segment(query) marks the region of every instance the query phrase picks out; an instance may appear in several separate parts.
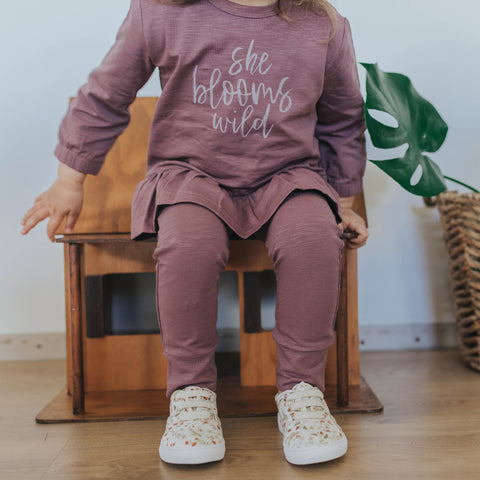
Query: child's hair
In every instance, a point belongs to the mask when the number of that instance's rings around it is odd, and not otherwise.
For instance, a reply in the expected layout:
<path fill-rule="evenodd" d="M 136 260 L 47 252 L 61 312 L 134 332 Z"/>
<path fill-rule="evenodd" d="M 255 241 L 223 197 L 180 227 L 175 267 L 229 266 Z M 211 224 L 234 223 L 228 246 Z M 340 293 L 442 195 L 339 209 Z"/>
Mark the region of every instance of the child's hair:
<path fill-rule="evenodd" d="M 276 0 L 277 8 L 280 16 L 286 20 L 291 20 L 287 14 L 290 9 L 295 8 L 299 8 L 310 11 L 326 13 L 331 21 L 333 27 L 331 37 L 335 34 L 336 26 L 336 15 L 334 7 L 326 0 Z M 195 3 L 200 0 L 168 0 L 172 3 L 181 5 Z"/>

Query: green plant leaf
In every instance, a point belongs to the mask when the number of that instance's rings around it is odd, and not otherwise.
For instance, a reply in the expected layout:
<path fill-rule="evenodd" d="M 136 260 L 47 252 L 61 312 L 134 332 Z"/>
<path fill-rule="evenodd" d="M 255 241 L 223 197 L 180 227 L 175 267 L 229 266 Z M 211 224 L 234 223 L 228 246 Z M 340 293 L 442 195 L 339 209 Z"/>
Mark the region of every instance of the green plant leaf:
<path fill-rule="evenodd" d="M 422 152 L 436 152 L 444 142 L 447 133 L 448 127 L 434 107 L 415 90 L 409 78 L 401 74 L 384 72 L 375 64 L 361 63 L 367 72 L 366 83 L 367 98 L 365 104 L 365 114 L 367 126 L 373 145 L 379 148 L 394 148 L 408 143 L 408 149 L 402 158 L 379 161 L 370 160 L 408 191 L 414 194 L 426 197 L 434 196 L 447 189 L 443 175 L 439 167 L 427 156 Z M 376 110 L 387 113 L 394 117 L 398 123 L 397 127 L 388 126 L 375 119 L 371 114 L 370 110 Z M 420 165 L 422 171 L 419 181 L 412 185 L 412 176 Z"/>
<path fill-rule="evenodd" d="M 422 155 L 418 156 L 412 149 L 408 149 L 404 157 L 387 160 L 377 161 L 370 160 L 404 188 L 411 193 L 425 197 L 429 197 L 434 196 L 446 189 L 444 178 L 440 169 L 433 161 L 426 156 Z M 411 186 L 411 179 L 420 162 L 422 170 L 422 175 L 417 183 Z"/>

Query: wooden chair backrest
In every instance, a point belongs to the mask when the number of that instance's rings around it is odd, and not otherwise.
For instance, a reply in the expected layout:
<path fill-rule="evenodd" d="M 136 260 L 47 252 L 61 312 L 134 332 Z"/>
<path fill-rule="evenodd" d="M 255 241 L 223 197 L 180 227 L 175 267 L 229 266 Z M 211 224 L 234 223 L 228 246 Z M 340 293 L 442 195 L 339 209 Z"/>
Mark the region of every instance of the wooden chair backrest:
<path fill-rule="evenodd" d="M 83 208 L 75 227 L 75 234 L 89 234 L 93 233 L 104 234 L 130 232 L 131 213 L 131 201 L 136 185 L 145 178 L 148 142 L 151 125 L 158 97 L 137 97 L 130 107 L 131 119 L 130 124 L 120 136 L 107 156 L 100 173 L 96 176 L 88 175 L 85 181 L 85 198 Z M 355 200 L 355 210 L 366 219 L 366 215 L 363 194 L 359 194 Z M 58 233 L 64 234 L 63 226 Z"/>

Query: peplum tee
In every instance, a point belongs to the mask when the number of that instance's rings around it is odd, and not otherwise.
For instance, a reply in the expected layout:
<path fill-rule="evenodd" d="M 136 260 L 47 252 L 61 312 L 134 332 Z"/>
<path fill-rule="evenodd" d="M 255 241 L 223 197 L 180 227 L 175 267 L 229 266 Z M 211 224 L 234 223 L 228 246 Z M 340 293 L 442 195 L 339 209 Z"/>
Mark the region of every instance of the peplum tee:
<path fill-rule="evenodd" d="M 227 0 L 202 0 L 188 5 L 174 5 L 152 0 L 132 0 L 128 14 L 118 32 L 114 45 L 78 92 L 60 126 L 56 156 L 60 161 L 81 172 L 96 175 L 100 170 L 106 155 L 130 120 L 129 107 L 137 93 L 157 68 L 162 89 L 152 123 L 148 151 L 146 178 L 137 185 L 132 200 L 131 238 L 138 240 L 157 234 L 157 214 L 163 206 L 184 202 L 192 202 L 208 208 L 219 217 L 241 238 L 247 238 L 266 223 L 286 197 L 295 190 L 314 190 L 325 196 L 337 221 L 341 221 L 339 198 L 360 193 L 365 166 L 364 113 L 349 22 L 337 13 L 337 31 L 331 40 L 332 24 L 326 15 L 295 9 L 288 12 L 289 21 L 279 15 L 275 4 L 257 7 L 241 5 Z"/>

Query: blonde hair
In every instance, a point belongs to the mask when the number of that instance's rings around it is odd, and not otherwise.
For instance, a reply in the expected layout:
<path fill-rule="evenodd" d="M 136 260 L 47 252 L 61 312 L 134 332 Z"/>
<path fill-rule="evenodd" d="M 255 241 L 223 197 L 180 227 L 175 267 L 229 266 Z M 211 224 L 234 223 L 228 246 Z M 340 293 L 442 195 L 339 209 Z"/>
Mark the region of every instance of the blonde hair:
<path fill-rule="evenodd" d="M 316 13 L 326 13 L 332 24 L 333 29 L 332 36 L 333 36 L 336 29 L 336 12 L 333 6 L 326 0 L 277 0 L 276 2 L 277 8 L 281 17 L 287 20 L 291 20 L 286 13 L 291 9 L 298 8 Z"/>
<path fill-rule="evenodd" d="M 316 13 L 325 13 L 328 17 L 332 25 L 332 32 L 330 38 L 334 36 L 336 29 L 336 9 L 326 0 L 276 0 L 276 4 L 280 17 L 288 21 L 293 21 L 288 15 L 288 11 L 298 8 Z M 167 3 L 180 4 L 178 5 L 195 3 L 200 0 L 167 0 L 169 2 Z"/>

